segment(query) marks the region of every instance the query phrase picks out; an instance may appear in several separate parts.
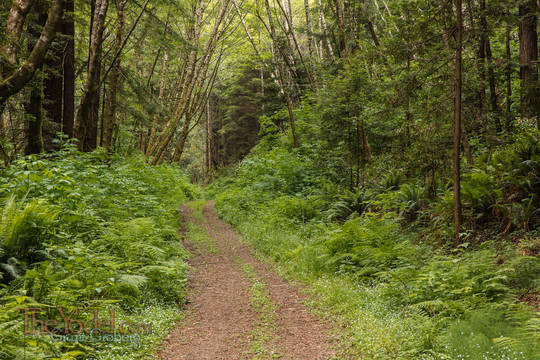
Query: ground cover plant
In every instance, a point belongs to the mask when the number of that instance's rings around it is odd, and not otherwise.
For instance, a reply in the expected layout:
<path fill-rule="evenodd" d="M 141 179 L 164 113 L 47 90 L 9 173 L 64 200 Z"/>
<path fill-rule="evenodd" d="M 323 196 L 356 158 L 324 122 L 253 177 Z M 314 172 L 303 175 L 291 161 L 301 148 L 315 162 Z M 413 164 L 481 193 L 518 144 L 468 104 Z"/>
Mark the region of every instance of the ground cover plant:
<path fill-rule="evenodd" d="M 189 183 L 181 171 L 170 166 L 149 167 L 139 158 L 124 160 L 116 157 L 110 158 L 103 152 L 87 154 L 79 153 L 67 145 L 63 150 L 47 156 L 34 156 L 20 159 L 9 168 L 3 169 L 0 187 L 2 202 L 0 256 L 2 327 L 0 359 L 80 358 L 119 359 L 146 358 L 153 348 L 179 317 L 178 305 L 184 302 L 188 252 L 183 249 L 178 235 L 179 217 L 177 210 L 178 205 L 196 196 L 197 188 Z M 115 310 L 117 321 L 129 321 L 153 325 L 152 334 L 140 335 L 142 344 L 109 342 L 73 342 L 53 341 L 50 336 L 25 336 L 22 308 L 41 308 L 38 318 L 59 319 L 58 333 L 67 332 L 58 314 L 58 306 L 70 312 L 77 307 L 76 319 L 85 320 L 93 317 L 96 308 L 100 317 L 109 317 L 110 308 Z"/>
<path fill-rule="evenodd" d="M 360 358 L 427 359 L 538 359 L 540 355 L 538 343 L 538 314 L 535 299 L 539 289 L 540 261 L 535 250 L 539 243 L 537 227 L 538 215 L 536 204 L 528 211 L 520 210 L 521 220 L 511 220 L 502 208 L 525 207 L 537 195 L 525 190 L 537 183 L 538 148 L 534 136 L 520 135 L 512 145 L 497 151 L 491 158 L 482 160 L 464 175 L 464 220 L 469 228 L 459 245 L 448 246 L 440 237 L 451 237 L 451 228 L 445 227 L 453 209 L 447 202 L 448 193 L 442 188 L 436 198 L 428 200 L 422 187 L 406 179 L 389 181 L 383 172 L 368 180 L 364 188 L 341 195 L 321 173 L 317 165 L 317 155 L 307 156 L 277 146 L 270 150 L 255 151 L 237 166 L 232 174 L 206 189 L 207 196 L 215 196 L 219 214 L 238 228 L 248 241 L 266 256 L 274 260 L 289 277 L 308 283 L 314 295 L 314 307 L 336 313 L 350 328 L 349 351 Z M 512 227 L 511 235 L 505 233 L 506 227 Z"/>

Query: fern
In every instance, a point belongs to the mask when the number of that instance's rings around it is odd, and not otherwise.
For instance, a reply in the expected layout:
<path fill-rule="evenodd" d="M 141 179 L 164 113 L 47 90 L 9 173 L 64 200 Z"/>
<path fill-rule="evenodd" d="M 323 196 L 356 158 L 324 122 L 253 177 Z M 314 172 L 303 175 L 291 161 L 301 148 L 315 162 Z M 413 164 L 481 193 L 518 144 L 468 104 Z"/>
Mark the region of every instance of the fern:
<path fill-rule="evenodd" d="M 7 254 L 23 258 L 27 258 L 31 249 L 36 249 L 41 247 L 41 242 L 46 239 L 47 231 L 56 220 L 58 212 L 45 204 L 43 201 L 36 199 L 25 205 L 23 209 L 19 210 L 22 204 L 17 204 L 14 197 L 10 197 L 7 201 L 2 212 L 0 227 L 0 241 Z"/>
<path fill-rule="evenodd" d="M 355 192 L 347 191 L 344 195 L 340 196 L 338 200 L 332 204 L 327 212 L 327 218 L 331 221 L 344 221 L 361 215 L 368 210 L 371 203 L 374 197 L 373 193 L 367 190 L 361 190 L 363 191 Z"/>

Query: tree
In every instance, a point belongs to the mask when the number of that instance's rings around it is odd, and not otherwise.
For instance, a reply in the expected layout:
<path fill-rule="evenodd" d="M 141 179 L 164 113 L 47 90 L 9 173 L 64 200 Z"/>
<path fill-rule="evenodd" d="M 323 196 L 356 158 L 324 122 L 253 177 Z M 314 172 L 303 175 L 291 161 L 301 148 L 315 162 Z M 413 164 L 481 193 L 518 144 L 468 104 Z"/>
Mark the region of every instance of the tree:
<path fill-rule="evenodd" d="M 524 118 L 536 118 L 537 122 L 537 126 L 540 130 L 540 103 L 538 100 L 540 96 L 540 87 L 538 83 L 538 35 L 537 31 L 538 13 L 538 6 L 536 0 L 527 0 L 522 2 L 519 6 L 520 26 L 519 30 L 520 48 L 520 68 L 521 90 L 521 116 Z"/>
<path fill-rule="evenodd" d="M 106 106 L 106 110 L 103 116 L 103 129 L 102 146 L 109 151 L 111 151 L 113 144 L 113 132 L 117 125 L 116 119 L 117 96 L 119 85 L 120 71 L 121 65 L 120 56 L 115 60 L 113 59 L 110 81 L 108 96 L 108 102 Z M 117 0 L 116 4 L 117 6 L 117 23 L 115 45 L 115 49 L 121 49 L 122 46 L 124 25 L 125 20 L 124 17 L 124 10 L 128 0 Z"/>
<path fill-rule="evenodd" d="M 55 36 L 64 11 L 64 0 L 54 0 L 48 12 L 47 19 L 43 27 L 40 35 L 24 63 L 16 70 L 12 70 L 16 65 L 13 60 L 16 60 L 16 52 L 19 46 L 19 41 L 22 29 L 22 25 L 33 1 L 30 0 L 21 2 L 15 1 L 8 18 L 8 44 L 2 47 L 2 57 L 7 60 L 8 65 L 4 64 L 1 75 L 2 79 L 0 86 L 0 109 L 3 109 L 6 101 L 13 95 L 19 92 L 30 80 L 43 63 L 48 49 Z"/>
<path fill-rule="evenodd" d="M 75 36 L 74 7 L 74 0 L 66 0 L 66 10 L 69 16 L 64 22 L 62 28 L 63 34 L 67 37 L 63 55 L 63 101 L 62 124 L 63 133 L 72 138 L 73 133 L 75 110 L 75 42 L 74 38 Z"/>
<path fill-rule="evenodd" d="M 455 93 L 454 116 L 453 156 L 454 204 L 454 227 L 456 243 L 459 242 L 462 224 L 461 192 L 460 171 L 460 158 L 462 119 L 462 51 L 463 45 L 462 38 L 463 30 L 462 7 L 462 0 L 456 0 L 457 24 L 456 36 L 455 77 Z"/>
<path fill-rule="evenodd" d="M 99 104 L 101 79 L 101 64 L 104 26 L 109 3 L 109 0 L 93 0 L 93 12 L 92 16 L 90 38 L 88 62 L 88 71 L 86 80 L 81 97 L 74 130 L 74 136 L 79 141 L 78 145 L 80 150 L 85 151 L 91 151 L 95 149 L 97 145 Z"/>
<path fill-rule="evenodd" d="M 53 145 L 52 141 L 60 131 L 70 137 L 73 133 L 75 86 L 75 59 L 74 38 L 75 34 L 74 13 L 74 0 L 65 0 L 65 10 L 63 18 L 57 29 L 58 35 L 51 45 L 44 65 L 45 77 L 43 87 L 43 101 L 44 119 L 43 134 L 45 150 L 52 150 L 57 149 L 57 145 Z"/>

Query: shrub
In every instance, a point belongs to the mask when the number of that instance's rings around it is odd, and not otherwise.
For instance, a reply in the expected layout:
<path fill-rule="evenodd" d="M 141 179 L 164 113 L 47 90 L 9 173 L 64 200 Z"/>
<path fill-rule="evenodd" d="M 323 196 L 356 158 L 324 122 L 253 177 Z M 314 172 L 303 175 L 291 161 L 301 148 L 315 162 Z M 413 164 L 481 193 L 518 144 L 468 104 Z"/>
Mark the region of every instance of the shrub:
<path fill-rule="evenodd" d="M 371 203 L 374 198 L 374 194 L 368 190 L 361 190 L 357 192 L 346 191 L 343 195 L 339 196 L 338 200 L 331 204 L 327 212 L 327 218 L 331 221 L 340 221 L 340 222 L 360 216 L 368 210 Z"/>
<path fill-rule="evenodd" d="M 335 271 L 344 272 L 351 272 L 361 278 L 370 278 L 382 271 L 400 266 L 410 265 L 415 257 L 415 248 L 409 244 L 408 238 L 400 234 L 398 220 L 390 216 L 382 218 L 371 216 L 366 218 L 359 218 L 348 221 L 326 241 L 325 246 L 329 256 L 328 266 Z"/>
<path fill-rule="evenodd" d="M 59 212 L 38 199 L 34 199 L 25 205 L 23 202 L 18 203 L 12 195 L 6 202 L 0 220 L 0 244 L 4 250 L 6 256 L 12 256 L 20 258 L 18 259 L 30 260 L 32 250 L 39 250 L 42 246 L 42 242 L 47 238 Z"/>
<path fill-rule="evenodd" d="M 52 341 L 46 337 L 35 339 L 35 344 L 30 345 L 28 339 L 19 335 L 24 331 L 20 311 L 12 310 L 25 306 L 49 308 L 77 306 L 82 311 L 89 311 L 88 306 L 116 306 L 119 316 L 128 319 L 150 305 L 156 308 L 153 321 L 161 321 L 158 315 L 184 301 L 187 266 L 184 260 L 188 255 L 179 241 L 177 207 L 181 202 L 198 195 L 198 188 L 189 184 L 184 174 L 176 167 L 165 165 L 152 167 L 145 164 L 143 158 L 127 159 L 108 159 L 102 151 L 84 154 L 66 148 L 57 153 L 41 157 L 33 156 L 22 159 L 9 168 L 0 169 L 0 197 L 4 198 L 5 204 L 0 221 L 0 281 L 7 285 L 0 288 L 0 359 L 18 359 L 24 347 L 34 359 L 88 357 L 103 358 L 102 352 L 117 345 L 76 344 L 72 346 Z"/>
<path fill-rule="evenodd" d="M 474 218 L 476 222 L 487 219 L 492 213 L 493 207 L 502 196 L 502 190 L 495 181 L 494 177 L 491 175 L 479 170 L 474 171 L 464 175 L 461 185 L 462 191 L 462 203 L 463 207 L 469 214 L 469 218 Z"/>
<path fill-rule="evenodd" d="M 294 197 L 286 196 L 275 199 L 271 206 L 276 212 L 276 216 L 280 216 L 287 220 L 291 220 L 297 222 L 304 223 L 315 218 L 319 215 L 319 212 L 316 208 L 316 202 L 311 199 L 305 199 Z"/>

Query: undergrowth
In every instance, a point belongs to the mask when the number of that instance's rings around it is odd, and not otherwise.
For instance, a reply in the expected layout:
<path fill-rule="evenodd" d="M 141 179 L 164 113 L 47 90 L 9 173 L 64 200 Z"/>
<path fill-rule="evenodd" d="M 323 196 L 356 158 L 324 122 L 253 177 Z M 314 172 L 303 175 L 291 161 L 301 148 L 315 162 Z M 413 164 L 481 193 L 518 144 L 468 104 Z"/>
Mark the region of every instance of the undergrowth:
<path fill-rule="evenodd" d="M 454 245 L 451 221 L 453 200 L 446 184 L 439 184 L 438 196 L 432 198 L 422 184 L 395 171 L 366 178 L 365 186 L 355 191 L 343 191 L 333 180 L 326 177 L 318 164 L 317 155 L 305 147 L 298 152 L 278 145 L 268 148 L 264 141 L 226 177 L 219 178 L 205 190 L 208 197 L 215 197 L 219 216 L 235 226 L 257 249 L 277 263 L 291 278 L 309 283 L 314 295 L 313 305 L 326 312 L 333 312 L 349 331 L 342 344 L 352 358 L 373 359 L 515 359 L 540 359 L 540 315 L 536 307 L 540 281 L 538 192 L 540 181 L 538 164 L 540 153 L 534 134 L 518 133 L 511 145 L 501 147 L 490 156 L 478 159 L 476 167 L 466 170 L 463 183 L 465 226 L 460 245 Z"/>
<path fill-rule="evenodd" d="M 1 170 L 0 195 L 2 206 L 0 224 L 0 359 L 73 359 L 77 358 L 116 359 L 149 358 L 154 347 L 178 318 L 178 304 L 184 303 L 187 265 L 184 260 L 188 254 L 181 245 L 177 231 L 179 224 L 177 212 L 178 205 L 196 196 L 197 190 L 178 169 L 168 165 L 148 167 L 140 157 L 122 161 L 118 158 L 109 159 L 104 152 L 97 151 L 87 154 L 78 153 L 68 145 L 58 152 L 41 156 L 33 156 L 18 160 L 13 166 Z M 107 316 L 112 308 L 116 311 L 116 318 L 142 323 L 153 323 L 153 333 L 140 335 L 143 346 L 135 348 L 132 343 L 73 341 L 54 341 L 49 335 L 25 335 L 23 308 L 40 308 L 36 316 L 40 319 L 60 319 L 57 307 L 62 307 L 66 313 L 78 309 L 73 317 L 82 320 L 90 319 L 96 308 L 100 318 Z M 59 334 L 69 333 L 63 321 L 58 321 L 54 331 Z"/>

